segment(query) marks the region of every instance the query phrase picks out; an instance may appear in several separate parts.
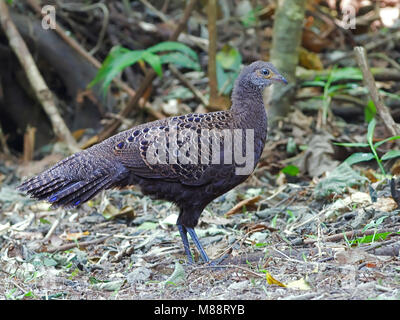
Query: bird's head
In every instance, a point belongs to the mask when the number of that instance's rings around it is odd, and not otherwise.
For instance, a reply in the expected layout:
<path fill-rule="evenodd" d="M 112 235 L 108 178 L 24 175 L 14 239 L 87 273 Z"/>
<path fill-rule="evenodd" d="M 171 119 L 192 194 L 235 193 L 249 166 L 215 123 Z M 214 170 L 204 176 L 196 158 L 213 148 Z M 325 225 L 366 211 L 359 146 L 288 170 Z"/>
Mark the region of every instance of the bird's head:
<path fill-rule="evenodd" d="M 255 86 L 261 89 L 271 85 L 274 83 L 278 82 L 286 84 L 288 83 L 286 79 L 279 73 L 272 63 L 268 62 L 260 61 L 256 61 L 249 65 L 244 68 L 241 72 L 239 78 L 246 81 L 247 83 Z"/>

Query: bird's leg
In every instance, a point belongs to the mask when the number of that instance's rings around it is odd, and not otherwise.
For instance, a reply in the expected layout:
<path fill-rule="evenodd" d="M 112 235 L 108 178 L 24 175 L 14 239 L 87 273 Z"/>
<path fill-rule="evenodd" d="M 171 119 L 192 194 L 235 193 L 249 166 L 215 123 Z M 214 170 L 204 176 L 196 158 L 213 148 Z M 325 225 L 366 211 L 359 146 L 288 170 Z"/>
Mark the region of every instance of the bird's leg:
<path fill-rule="evenodd" d="M 178 229 L 180 233 L 184 247 L 186 255 L 187 255 L 189 264 L 193 264 L 193 260 L 192 255 L 190 249 L 187 233 L 189 233 L 198 250 L 199 251 L 202 258 L 206 263 L 210 261 L 198 238 L 198 237 L 193 228 L 185 227 L 184 225 L 178 224 L 177 225 Z"/>
<path fill-rule="evenodd" d="M 200 242 L 194 229 L 193 228 L 185 227 L 187 231 L 190 235 L 198 250 L 199 251 L 201 256 L 204 261 L 204 262 L 208 263 L 210 260 L 207 255 Z"/>
<path fill-rule="evenodd" d="M 189 243 L 187 235 L 187 231 L 186 227 L 180 224 L 177 224 L 178 229 L 184 246 L 185 252 L 187 256 L 188 260 L 188 264 L 193 264 L 193 260 L 189 245 Z"/>

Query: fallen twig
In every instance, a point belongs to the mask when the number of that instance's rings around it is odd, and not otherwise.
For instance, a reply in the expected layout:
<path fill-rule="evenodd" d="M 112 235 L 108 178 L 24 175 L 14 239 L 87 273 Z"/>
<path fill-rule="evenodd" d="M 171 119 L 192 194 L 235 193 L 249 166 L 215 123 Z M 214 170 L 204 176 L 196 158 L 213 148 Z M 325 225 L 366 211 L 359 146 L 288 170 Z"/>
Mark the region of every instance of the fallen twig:
<path fill-rule="evenodd" d="M 189 278 L 189 276 L 193 271 L 201 269 L 218 269 L 222 268 L 227 269 L 238 269 L 253 275 L 257 277 L 265 279 L 265 274 L 263 274 L 257 273 L 247 268 L 237 265 L 209 265 L 205 266 L 197 266 L 192 269 L 188 276 Z"/>
<path fill-rule="evenodd" d="M 7 144 L 7 140 L 2 130 L 1 124 L 0 126 L 0 150 L 5 154 L 9 156 L 11 155 L 11 153 L 9 149 Z"/>
<path fill-rule="evenodd" d="M 163 22 L 167 24 L 172 25 L 171 21 L 164 13 L 160 11 L 156 8 L 150 3 L 146 0 L 140 0 L 146 7 L 160 18 Z"/>
<path fill-rule="evenodd" d="M 206 107 L 208 104 L 208 102 L 204 95 L 189 81 L 186 78 L 174 65 L 170 64 L 169 63 L 169 68 L 174 75 L 190 90 L 199 101 L 201 103 Z"/>
<path fill-rule="evenodd" d="M 334 242 L 339 241 L 346 238 L 349 239 L 351 238 L 364 236 L 371 235 L 375 233 L 385 233 L 389 232 L 393 233 L 398 232 L 398 229 L 392 228 L 385 228 L 378 230 L 374 229 L 370 229 L 365 231 L 361 230 L 355 230 L 342 233 L 329 236 L 321 238 L 320 240 L 316 239 L 308 239 L 304 240 L 304 244 L 312 244 L 318 241 L 329 242 Z"/>
<path fill-rule="evenodd" d="M 51 253 L 68 250 L 76 247 L 80 248 L 81 247 L 86 247 L 90 245 L 98 244 L 103 242 L 112 236 L 113 235 L 108 235 L 110 236 L 107 236 L 92 240 L 89 241 L 79 242 L 70 243 L 60 246 L 46 250 L 46 252 Z"/>
<path fill-rule="evenodd" d="M 357 63 L 361 70 L 363 74 L 363 80 L 369 91 L 370 96 L 374 103 L 377 110 L 385 125 L 391 133 L 391 134 L 395 136 L 400 135 L 400 130 L 397 125 L 392 118 L 389 110 L 383 103 L 381 99 L 373 76 L 369 68 L 368 62 L 366 56 L 364 47 L 355 47 L 354 50 Z"/>

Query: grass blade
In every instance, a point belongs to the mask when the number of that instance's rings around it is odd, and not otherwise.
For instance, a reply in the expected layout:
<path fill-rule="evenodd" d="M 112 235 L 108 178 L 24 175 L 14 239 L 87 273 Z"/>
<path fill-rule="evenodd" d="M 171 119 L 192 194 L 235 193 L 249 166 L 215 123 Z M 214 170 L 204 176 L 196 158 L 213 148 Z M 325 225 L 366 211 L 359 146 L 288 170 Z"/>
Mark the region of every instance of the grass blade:
<path fill-rule="evenodd" d="M 400 150 L 391 150 L 389 151 L 383 155 L 381 159 L 382 161 L 384 160 L 388 160 L 393 158 L 400 157 Z"/>
<path fill-rule="evenodd" d="M 356 163 L 362 162 L 369 161 L 375 158 L 373 154 L 371 153 L 355 153 L 351 155 L 343 162 L 345 162 L 349 165 L 352 165 Z"/>
<path fill-rule="evenodd" d="M 193 59 L 193 60 L 198 61 L 198 57 L 195 51 L 183 44 L 178 42 L 169 41 L 165 41 L 155 45 L 151 47 L 146 50 L 147 52 L 154 53 L 162 51 L 179 51 L 187 55 Z"/>
<path fill-rule="evenodd" d="M 347 147 L 367 147 L 370 145 L 367 143 L 338 143 L 334 142 L 335 145 Z"/>
<path fill-rule="evenodd" d="M 374 146 L 376 148 L 377 148 L 381 145 L 389 141 L 400 139 L 400 136 L 393 136 L 388 138 L 387 138 L 381 141 L 375 143 Z"/>
<path fill-rule="evenodd" d="M 161 61 L 159 56 L 154 54 L 147 51 L 144 51 L 142 55 L 142 59 L 150 65 L 154 70 L 157 74 L 158 76 L 162 77 L 162 70 Z"/>

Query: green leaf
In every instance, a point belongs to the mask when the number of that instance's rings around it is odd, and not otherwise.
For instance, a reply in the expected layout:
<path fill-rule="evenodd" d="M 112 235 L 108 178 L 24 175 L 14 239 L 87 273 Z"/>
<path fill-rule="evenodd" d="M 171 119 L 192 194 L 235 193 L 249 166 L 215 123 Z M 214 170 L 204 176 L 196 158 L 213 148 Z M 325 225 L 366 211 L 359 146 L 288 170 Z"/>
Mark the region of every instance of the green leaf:
<path fill-rule="evenodd" d="M 288 140 L 286 147 L 286 152 L 291 155 L 292 154 L 294 154 L 297 150 L 297 146 L 295 140 L 291 137 L 289 137 Z"/>
<path fill-rule="evenodd" d="M 200 66 L 198 62 L 198 57 L 195 51 L 183 44 L 178 42 L 167 41 L 160 43 L 145 50 L 135 50 L 133 51 L 119 46 L 112 49 L 104 61 L 96 76 L 89 85 L 90 88 L 97 83 L 102 81 L 102 88 L 104 93 L 106 92 L 112 80 L 122 71 L 127 67 L 141 60 L 143 60 L 151 66 L 160 77 L 162 76 L 162 64 L 172 62 L 192 69 L 199 70 Z M 162 52 L 163 51 L 176 51 L 174 55 L 164 53 L 163 58 L 154 53 Z"/>
<path fill-rule="evenodd" d="M 334 82 L 341 80 L 362 80 L 363 78 L 361 71 L 359 68 L 349 67 L 345 67 L 347 68 L 336 68 L 332 70 L 330 77 L 331 77 L 331 81 Z"/>
<path fill-rule="evenodd" d="M 374 155 L 371 153 L 354 153 L 348 157 L 344 162 L 348 164 L 348 165 L 352 165 L 356 163 L 368 161 L 374 159 Z"/>
<path fill-rule="evenodd" d="M 217 82 L 219 94 L 228 95 L 231 91 L 233 87 L 234 82 L 238 74 L 237 72 L 229 71 L 225 72 L 223 68 L 219 63 L 216 64 Z"/>
<path fill-rule="evenodd" d="M 193 60 L 198 61 L 198 57 L 195 51 L 193 50 L 189 47 L 181 43 L 177 42 L 169 41 L 164 41 L 145 50 L 148 52 L 153 53 L 163 51 L 179 51 L 193 58 Z"/>
<path fill-rule="evenodd" d="M 302 84 L 302 86 L 310 86 L 325 87 L 325 81 L 315 80 L 313 81 L 304 81 Z"/>
<path fill-rule="evenodd" d="M 376 121 L 374 117 L 369 123 L 368 125 L 367 136 L 367 141 L 374 156 L 383 175 L 386 176 L 386 173 L 382 164 L 382 160 L 379 157 L 377 153 L 376 148 L 373 143 L 374 129 L 375 131 Z"/>
<path fill-rule="evenodd" d="M 44 218 L 39 218 L 40 223 L 46 224 L 50 224 L 52 223 L 48 220 Z"/>
<path fill-rule="evenodd" d="M 242 58 L 238 50 L 235 48 L 228 45 L 225 45 L 216 55 L 216 61 L 221 65 L 223 69 L 226 69 L 238 72 L 240 68 L 240 66 L 242 62 Z"/>
<path fill-rule="evenodd" d="M 369 122 L 367 134 L 367 139 L 368 143 L 372 148 L 373 146 L 373 137 L 376 124 L 376 120 L 374 119 L 373 119 Z"/>
<path fill-rule="evenodd" d="M 385 96 L 389 97 L 393 99 L 400 100 L 400 95 L 395 94 L 388 92 L 384 91 L 386 90 L 379 89 L 381 90 L 378 90 L 380 94 L 384 95 Z"/>
<path fill-rule="evenodd" d="M 331 96 L 332 95 L 337 91 L 341 90 L 342 89 L 348 89 L 353 87 L 353 84 L 351 83 L 346 83 L 348 84 L 343 84 L 333 85 L 328 88 L 328 92 Z"/>
<path fill-rule="evenodd" d="M 141 59 L 144 52 L 143 50 L 132 51 L 128 49 L 121 47 L 114 47 L 111 51 L 103 63 L 96 76 L 93 81 L 88 86 L 91 87 L 102 80 L 102 88 L 105 94 L 112 80 L 125 68 L 135 63 Z"/>
<path fill-rule="evenodd" d="M 169 278 L 164 282 L 164 286 L 172 285 L 176 286 L 181 284 L 184 283 L 184 282 L 186 278 L 185 274 L 185 270 L 181 264 L 177 261 L 175 261 L 175 267 L 173 272 Z"/>
<path fill-rule="evenodd" d="M 144 51 L 142 55 L 142 59 L 148 63 L 154 70 L 158 75 L 158 76 L 162 77 L 162 68 L 160 58 L 159 56 L 147 51 Z"/>
<path fill-rule="evenodd" d="M 400 136 L 393 136 L 388 138 L 387 138 L 381 141 L 375 143 L 374 146 L 376 148 L 377 148 L 381 145 L 389 141 L 400 139 Z"/>
<path fill-rule="evenodd" d="M 366 243 L 370 243 L 376 241 L 381 241 L 386 239 L 389 235 L 393 234 L 394 233 L 392 232 L 385 232 L 381 233 L 378 233 L 361 237 L 357 238 L 353 240 L 349 241 L 350 245 Z M 400 234 L 400 232 L 395 232 L 394 234 Z"/>
<path fill-rule="evenodd" d="M 35 297 L 35 296 L 32 291 L 29 291 L 27 292 L 22 296 L 27 297 Z"/>
<path fill-rule="evenodd" d="M 300 171 L 298 167 L 293 165 L 289 165 L 285 167 L 281 170 L 282 173 L 287 174 L 291 176 L 296 176 L 298 175 Z"/>
<path fill-rule="evenodd" d="M 388 160 L 393 158 L 400 157 L 400 150 L 391 150 L 389 151 L 382 156 L 381 160 Z"/>
<path fill-rule="evenodd" d="M 314 190 L 314 193 L 317 199 L 324 198 L 332 194 L 340 194 L 344 193 L 347 188 L 355 185 L 360 186 L 369 180 L 366 177 L 362 176 L 351 168 L 348 163 L 344 162 L 331 172 L 330 175 L 320 181 L 316 186 Z"/>
<path fill-rule="evenodd" d="M 217 81 L 219 94 L 228 95 L 231 91 L 233 87 L 234 82 L 238 75 L 240 71 L 240 67 L 242 62 L 242 57 L 237 49 L 226 44 L 216 55 L 216 65 Z"/>
<path fill-rule="evenodd" d="M 256 15 L 263 7 L 259 5 L 255 8 L 256 9 L 250 10 L 240 17 L 240 21 L 242 22 L 243 26 L 247 28 L 248 27 L 254 26 L 257 20 Z"/>
<path fill-rule="evenodd" d="M 369 122 L 375 117 L 376 113 L 376 108 L 374 102 L 370 99 L 368 102 L 367 106 L 364 109 L 364 117 L 366 122 Z"/>
<path fill-rule="evenodd" d="M 146 221 L 144 222 L 136 228 L 138 229 L 136 230 L 152 230 L 158 227 L 158 223 L 152 222 L 150 221 Z"/>
<path fill-rule="evenodd" d="M 340 146 L 349 147 L 367 147 L 370 145 L 367 143 L 338 143 L 334 142 L 333 144 Z"/>
<path fill-rule="evenodd" d="M 43 261 L 44 266 L 50 267 L 53 266 L 57 266 L 58 262 L 55 260 L 51 258 L 47 257 L 45 257 Z"/>
<path fill-rule="evenodd" d="M 192 69 L 198 71 L 201 69 L 200 64 L 196 61 L 193 60 L 186 55 L 181 53 L 182 52 L 170 52 L 172 53 L 167 53 L 160 56 L 160 59 L 162 64 L 173 63 L 173 64 L 181 66 L 185 68 Z"/>

